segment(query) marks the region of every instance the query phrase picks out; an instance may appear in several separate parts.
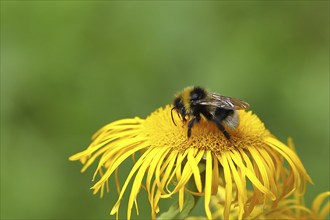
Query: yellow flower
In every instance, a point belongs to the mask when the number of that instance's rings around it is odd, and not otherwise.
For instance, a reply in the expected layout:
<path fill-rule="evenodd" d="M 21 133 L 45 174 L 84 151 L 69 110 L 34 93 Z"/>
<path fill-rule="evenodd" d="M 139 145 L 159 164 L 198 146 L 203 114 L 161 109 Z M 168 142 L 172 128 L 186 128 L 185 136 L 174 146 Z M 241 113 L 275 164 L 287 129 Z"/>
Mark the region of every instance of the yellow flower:
<path fill-rule="evenodd" d="M 211 196 L 216 195 L 220 184 L 224 189 L 224 202 L 223 215 L 227 220 L 233 204 L 237 205 L 239 219 L 249 215 L 256 206 L 272 201 L 276 203 L 282 198 L 287 197 L 296 190 L 302 194 L 305 192 L 306 181 L 312 182 L 295 152 L 277 139 L 267 130 L 257 116 L 251 112 L 239 111 L 240 125 L 234 130 L 228 130 L 231 138 L 227 139 L 214 123 L 203 119 L 193 127 L 191 137 L 187 139 L 187 125 L 183 123 L 174 125 L 171 118 L 171 105 L 157 110 L 145 119 L 136 118 L 119 120 L 109 124 L 100 129 L 93 137 L 92 142 L 87 149 L 70 157 L 70 160 L 79 160 L 84 164 L 82 171 L 86 170 L 95 160 L 99 159 L 93 180 L 99 175 L 99 178 L 93 187 L 95 193 L 100 192 L 102 197 L 105 188 L 111 175 L 115 175 L 119 197 L 110 214 L 118 214 L 120 205 L 129 183 L 133 180 L 127 208 L 127 218 L 130 219 L 133 204 L 137 207 L 137 196 L 142 186 L 147 191 L 153 220 L 159 211 L 158 203 L 160 199 L 169 197 L 178 193 L 179 210 L 183 209 L 185 190 L 196 196 L 204 196 L 204 206 L 207 218 L 212 219 L 210 207 Z M 120 164 L 130 156 L 133 157 L 134 164 L 122 188 L 119 184 L 117 175 Z M 187 187 L 189 181 L 194 181 L 196 191 Z M 179 122 L 178 116 L 174 115 L 174 121 Z M 140 151 L 139 158 L 135 155 Z M 288 169 L 283 165 L 287 163 Z"/>
<path fill-rule="evenodd" d="M 311 208 L 307 208 L 305 205 L 304 198 L 299 192 L 300 191 L 296 191 L 291 195 L 287 195 L 279 198 L 275 201 L 267 201 L 267 203 L 258 205 L 255 206 L 252 212 L 244 216 L 244 219 L 251 220 L 263 219 L 268 220 L 280 219 L 282 220 L 286 219 L 289 220 L 294 219 L 298 220 L 317 219 L 326 219 L 330 212 L 330 201 L 326 199 L 330 199 L 330 192 L 325 192 L 318 195 L 314 200 Z M 222 183 L 219 186 L 217 195 L 212 197 L 211 201 L 212 219 L 225 219 L 223 214 L 225 199 L 225 188 Z M 231 206 L 229 215 L 229 219 L 239 219 L 239 209 L 234 202 Z M 288 145 L 294 152 L 295 149 L 291 138 L 288 141 Z M 204 219 L 197 217 L 192 217 L 185 219 L 187 220 Z M 279 188 L 285 191 L 286 184 Z M 290 174 L 289 179 L 292 178 L 293 173 L 291 171 Z M 234 188 L 233 192 L 237 194 L 237 188 Z M 248 190 L 248 195 L 254 193 L 250 190 Z M 283 184 L 280 181 L 279 184 Z"/>
<path fill-rule="evenodd" d="M 322 206 L 326 199 L 330 197 L 330 191 L 319 194 L 314 200 L 311 209 L 305 207 L 304 201 L 303 197 L 296 194 L 290 198 L 286 197 L 276 203 L 271 201 L 265 205 L 259 205 L 255 206 L 254 210 L 248 215 L 243 218 L 245 219 L 252 220 L 256 220 L 260 219 L 269 220 L 279 219 L 283 220 L 285 219 L 290 220 L 297 219 L 295 220 L 320 219 L 318 220 L 325 219 L 329 215 L 330 209 L 330 200 Z M 224 200 L 223 198 L 224 188 L 220 186 L 218 192 L 217 196 L 214 196 L 211 201 L 212 214 L 212 219 L 224 219 L 223 212 L 223 206 Z M 232 205 L 229 217 L 229 219 L 239 219 L 239 209 L 234 205 Z M 199 219 L 197 218 L 191 217 L 189 220 Z M 248 193 L 253 193 L 249 191 Z"/>
<path fill-rule="evenodd" d="M 330 195 L 330 191 L 329 191 L 319 194 L 314 200 L 312 206 L 310 218 L 313 219 L 324 219 L 328 217 L 330 217 L 329 215 L 330 213 L 330 199 L 329 201 Z M 325 206 L 321 207 L 323 202 L 327 199 L 328 197 L 328 201 L 323 205 Z"/>

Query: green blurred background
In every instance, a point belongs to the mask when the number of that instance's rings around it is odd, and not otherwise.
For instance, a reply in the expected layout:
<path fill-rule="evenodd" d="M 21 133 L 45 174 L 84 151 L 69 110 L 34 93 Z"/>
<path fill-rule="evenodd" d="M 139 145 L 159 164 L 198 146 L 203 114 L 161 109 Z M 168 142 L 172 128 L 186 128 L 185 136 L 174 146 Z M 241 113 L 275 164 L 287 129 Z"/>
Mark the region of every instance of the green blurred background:
<path fill-rule="evenodd" d="M 306 195 L 308 206 L 318 193 L 329 190 L 329 1 L 212 1 L 146 2 L 124 1 L 1 1 L 1 218 L 42 219 L 88 218 L 99 219 L 110 218 L 109 212 L 117 197 L 114 189 L 101 200 L 89 190 L 93 168 L 80 175 L 80 163 L 67 161 L 69 156 L 84 149 L 89 143 L 91 135 L 104 124 L 118 119 L 137 116 L 145 117 L 154 110 L 171 102 L 174 93 L 189 85 L 200 85 L 219 93 L 249 101 L 252 109 L 275 135 L 285 142 L 288 136 L 293 137 L 299 155 L 315 184 L 309 187 Z M 149 218 L 149 206 L 142 190 L 140 196 L 140 218 Z M 127 214 L 122 207 L 120 216 L 124 218 Z M 123 178 L 128 170 L 123 170 Z M 196 210 L 197 215 L 204 212 Z"/>

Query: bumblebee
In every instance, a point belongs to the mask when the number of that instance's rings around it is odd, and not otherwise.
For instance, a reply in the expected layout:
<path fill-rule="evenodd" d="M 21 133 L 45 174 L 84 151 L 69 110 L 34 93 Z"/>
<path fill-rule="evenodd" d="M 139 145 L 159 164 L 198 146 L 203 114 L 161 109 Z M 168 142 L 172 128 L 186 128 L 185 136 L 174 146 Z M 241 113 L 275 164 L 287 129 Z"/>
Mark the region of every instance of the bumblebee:
<path fill-rule="evenodd" d="M 187 133 L 188 139 L 191 135 L 191 130 L 193 126 L 201 120 L 201 114 L 208 120 L 214 122 L 227 139 L 231 139 L 229 133 L 226 131 L 225 126 L 233 130 L 238 127 L 239 121 L 239 116 L 236 110 L 249 109 L 249 104 L 241 100 L 224 96 L 214 93 L 209 92 L 201 87 L 187 87 L 181 92 L 177 94 L 173 104 L 174 107 L 171 110 L 171 115 L 173 123 L 176 124 L 173 118 L 173 110 L 175 110 L 184 123 L 189 119 L 188 125 L 188 129 Z"/>

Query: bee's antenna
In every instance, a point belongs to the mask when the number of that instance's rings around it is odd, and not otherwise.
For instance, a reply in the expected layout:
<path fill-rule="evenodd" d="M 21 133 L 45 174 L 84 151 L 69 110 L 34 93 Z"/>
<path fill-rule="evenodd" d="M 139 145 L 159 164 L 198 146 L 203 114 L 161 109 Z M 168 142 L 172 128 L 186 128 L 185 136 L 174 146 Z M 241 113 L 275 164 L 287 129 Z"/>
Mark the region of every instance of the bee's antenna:
<path fill-rule="evenodd" d="M 175 126 L 177 126 L 175 122 L 173 117 L 173 113 L 172 113 L 175 108 L 174 106 L 171 110 L 171 114 L 172 122 L 173 122 Z"/>

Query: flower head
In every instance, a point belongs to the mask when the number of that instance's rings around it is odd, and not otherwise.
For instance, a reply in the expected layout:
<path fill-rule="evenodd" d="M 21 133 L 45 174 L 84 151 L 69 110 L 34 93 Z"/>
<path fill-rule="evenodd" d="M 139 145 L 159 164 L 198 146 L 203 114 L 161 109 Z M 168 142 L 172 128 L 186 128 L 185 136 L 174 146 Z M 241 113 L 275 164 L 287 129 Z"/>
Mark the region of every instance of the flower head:
<path fill-rule="evenodd" d="M 269 201 L 277 202 L 282 198 L 289 196 L 295 191 L 304 194 L 306 181 L 312 182 L 295 152 L 277 139 L 268 131 L 258 117 L 251 112 L 239 111 L 240 123 L 236 129 L 232 130 L 228 129 L 231 139 L 227 139 L 214 123 L 203 119 L 192 128 L 193 132 L 190 138 L 187 138 L 187 124 L 181 123 L 173 124 L 171 116 L 171 105 L 157 110 L 145 119 L 136 118 L 119 120 L 109 124 L 100 129 L 93 137 L 92 142 L 87 149 L 70 157 L 70 160 L 79 160 L 84 164 L 82 171 L 86 170 L 95 160 L 99 159 L 93 180 L 98 176 L 98 180 L 92 188 L 95 193 L 100 192 L 102 196 L 111 174 L 117 176 L 120 164 L 129 157 L 133 157 L 134 164 L 122 187 L 116 181 L 119 194 L 118 199 L 110 214 L 118 213 L 123 196 L 127 189 L 129 183 L 133 181 L 128 203 L 127 217 L 130 218 L 133 204 L 137 205 L 136 199 L 142 185 L 147 191 L 152 213 L 152 218 L 156 218 L 156 214 L 160 211 L 158 206 L 159 200 L 177 194 L 180 210 L 182 210 L 184 202 L 184 192 L 187 191 L 196 196 L 203 196 L 205 210 L 207 218 L 212 219 L 210 207 L 211 196 L 216 195 L 219 186 L 223 186 L 224 192 L 223 217 L 228 219 L 232 205 L 237 206 L 239 219 L 250 214 L 256 206 L 264 205 Z M 188 183 L 193 181 L 195 186 L 193 189 L 188 187 Z M 181 119 L 174 114 L 174 119 L 177 123 Z M 136 156 L 136 152 L 140 152 L 140 157 Z M 288 166 L 284 167 L 284 161 Z"/>
<path fill-rule="evenodd" d="M 330 198 L 330 192 L 329 191 L 319 194 L 314 200 L 311 208 L 305 207 L 304 198 L 296 193 L 292 196 L 283 198 L 275 203 L 271 201 L 264 205 L 257 205 L 252 212 L 245 216 L 244 219 L 254 220 L 261 219 L 267 220 L 280 219 L 286 219 L 290 220 L 295 219 L 299 220 L 312 219 L 326 219 L 330 212 L 330 201 L 325 201 Z M 218 192 L 218 194 L 211 199 L 212 219 L 224 219 L 223 213 L 223 209 L 224 197 L 223 195 L 225 190 L 220 186 Z M 239 219 L 239 208 L 234 205 L 232 205 L 229 217 L 229 219 Z M 193 217 L 188 219 L 192 220 L 196 218 Z M 253 192 L 249 191 L 248 194 Z"/>

